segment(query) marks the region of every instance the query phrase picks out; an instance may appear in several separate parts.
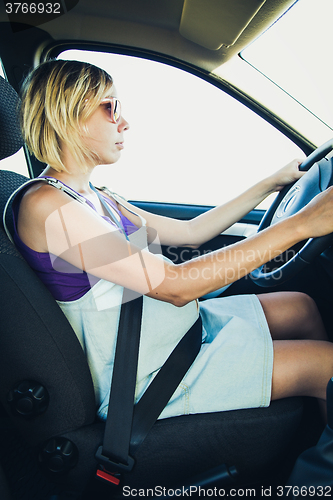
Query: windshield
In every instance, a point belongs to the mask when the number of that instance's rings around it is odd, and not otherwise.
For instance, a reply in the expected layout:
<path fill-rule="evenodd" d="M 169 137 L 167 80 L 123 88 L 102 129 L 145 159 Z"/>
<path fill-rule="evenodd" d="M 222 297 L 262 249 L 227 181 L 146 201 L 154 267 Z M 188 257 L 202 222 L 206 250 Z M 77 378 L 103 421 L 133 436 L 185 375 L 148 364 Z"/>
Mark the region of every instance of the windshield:
<path fill-rule="evenodd" d="M 333 73 L 331 63 L 333 7 L 333 0 L 298 0 L 287 12 L 282 18 L 246 49 L 241 54 L 244 59 L 267 77 L 333 130 L 332 77 Z"/>
<path fill-rule="evenodd" d="M 242 61 L 238 58 L 238 69 L 234 63 L 231 79 L 248 93 L 257 99 L 310 140 L 315 146 L 333 136 L 333 102 L 331 93 L 333 71 L 331 65 L 332 30 L 333 10 L 333 0 L 297 0 L 281 18 L 240 54 Z M 246 67 L 240 69 L 241 63 Z M 268 88 L 269 84 L 276 89 Z"/>

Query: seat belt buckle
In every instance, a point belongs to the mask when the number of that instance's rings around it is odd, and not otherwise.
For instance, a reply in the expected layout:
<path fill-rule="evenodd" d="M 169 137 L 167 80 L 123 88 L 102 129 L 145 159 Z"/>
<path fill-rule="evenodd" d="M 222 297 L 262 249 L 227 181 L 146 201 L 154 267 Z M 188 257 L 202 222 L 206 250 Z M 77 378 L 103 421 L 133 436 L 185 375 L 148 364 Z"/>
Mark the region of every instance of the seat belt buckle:
<path fill-rule="evenodd" d="M 99 446 L 96 452 L 95 457 L 100 465 L 100 469 L 98 469 L 96 474 L 99 479 L 102 479 L 119 486 L 120 480 L 120 474 L 124 472 L 129 472 L 133 469 L 135 462 L 132 457 L 128 456 L 128 463 L 126 464 L 121 463 L 112 461 L 110 458 L 103 455 L 103 446 Z"/>

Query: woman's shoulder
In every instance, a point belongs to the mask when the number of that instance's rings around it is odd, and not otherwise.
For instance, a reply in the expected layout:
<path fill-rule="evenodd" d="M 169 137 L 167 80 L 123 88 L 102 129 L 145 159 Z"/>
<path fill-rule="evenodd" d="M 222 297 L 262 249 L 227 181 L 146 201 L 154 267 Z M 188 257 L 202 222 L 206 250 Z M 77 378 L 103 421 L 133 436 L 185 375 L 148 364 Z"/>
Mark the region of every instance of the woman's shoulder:
<path fill-rule="evenodd" d="M 29 186 L 27 188 L 24 193 L 20 202 L 20 213 L 21 215 L 25 214 L 30 217 L 32 216 L 36 219 L 43 218 L 48 215 L 53 211 L 59 208 L 69 201 L 68 196 L 47 183 L 42 181 L 40 182 L 35 182 Z"/>

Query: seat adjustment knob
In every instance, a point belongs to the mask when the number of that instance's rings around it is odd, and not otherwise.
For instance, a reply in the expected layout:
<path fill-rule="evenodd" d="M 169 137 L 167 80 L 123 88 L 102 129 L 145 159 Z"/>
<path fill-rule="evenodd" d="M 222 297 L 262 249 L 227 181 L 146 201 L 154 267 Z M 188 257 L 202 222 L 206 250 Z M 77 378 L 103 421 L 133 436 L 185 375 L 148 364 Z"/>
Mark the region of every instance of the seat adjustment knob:
<path fill-rule="evenodd" d="M 58 437 L 49 440 L 42 449 L 39 454 L 39 462 L 45 471 L 53 475 L 64 475 L 77 464 L 78 458 L 78 450 L 75 444 L 66 438 Z"/>
<path fill-rule="evenodd" d="M 49 403 L 49 394 L 45 387 L 38 382 L 28 380 L 19 383 L 13 390 L 9 392 L 7 399 L 8 402 L 14 415 L 18 415 L 27 419 L 33 418 L 45 412 Z"/>

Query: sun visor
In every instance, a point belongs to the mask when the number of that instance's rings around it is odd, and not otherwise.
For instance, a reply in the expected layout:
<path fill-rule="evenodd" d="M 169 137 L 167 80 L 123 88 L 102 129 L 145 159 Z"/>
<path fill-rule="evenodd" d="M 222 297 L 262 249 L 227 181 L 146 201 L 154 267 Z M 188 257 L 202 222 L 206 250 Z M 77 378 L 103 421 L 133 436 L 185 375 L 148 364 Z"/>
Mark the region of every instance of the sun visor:
<path fill-rule="evenodd" d="M 219 49 L 222 45 L 229 46 L 233 45 L 250 22 L 265 2 L 267 0 L 184 0 L 183 8 L 179 31 L 182 36 L 208 49 L 213 50 Z"/>

